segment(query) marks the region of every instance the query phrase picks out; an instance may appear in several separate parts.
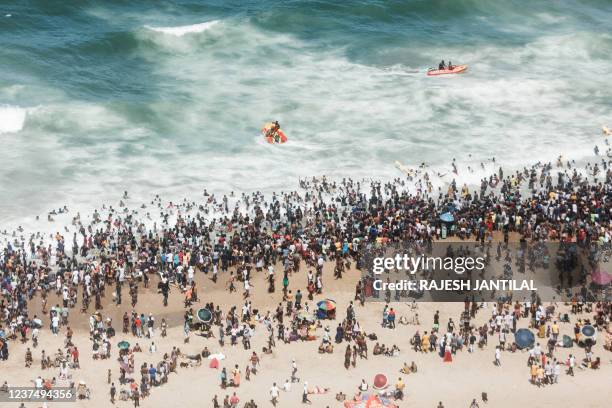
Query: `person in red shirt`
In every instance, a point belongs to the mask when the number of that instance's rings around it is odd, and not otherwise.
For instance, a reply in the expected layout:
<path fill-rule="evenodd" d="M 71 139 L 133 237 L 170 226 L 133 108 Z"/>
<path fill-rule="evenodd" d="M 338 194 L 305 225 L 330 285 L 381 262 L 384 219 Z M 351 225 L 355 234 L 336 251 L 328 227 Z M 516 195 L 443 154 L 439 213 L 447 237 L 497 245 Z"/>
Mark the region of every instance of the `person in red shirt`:
<path fill-rule="evenodd" d="M 137 337 L 141 337 L 141 327 L 142 323 L 140 317 L 136 317 L 134 324 L 136 328 L 136 335 Z"/>
<path fill-rule="evenodd" d="M 72 358 L 75 368 L 80 368 L 79 361 L 79 352 L 77 347 L 75 346 L 74 345 L 71 355 L 72 353 Z"/>
<path fill-rule="evenodd" d="M 230 404 L 232 408 L 237 408 L 240 401 L 238 397 L 235 392 L 234 392 L 230 399 Z"/>

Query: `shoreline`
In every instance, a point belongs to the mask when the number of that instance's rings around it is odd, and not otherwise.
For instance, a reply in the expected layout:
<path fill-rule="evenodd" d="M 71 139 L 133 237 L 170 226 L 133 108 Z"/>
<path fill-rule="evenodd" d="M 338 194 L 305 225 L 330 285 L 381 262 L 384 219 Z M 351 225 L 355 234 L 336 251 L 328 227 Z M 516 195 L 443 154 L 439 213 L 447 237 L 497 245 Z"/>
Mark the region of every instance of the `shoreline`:
<path fill-rule="evenodd" d="M 560 387 L 539 377 L 530 383 L 524 363 L 545 366 L 544 353 L 534 343 L 550 344 L 550 328 L 568 312 L 571 322 L 560 324 L 558 335 L 572 336 L 573 324 L 581 329 L 594 324 L 601 337 L 591 349 L 581 348 L 579 336 L 571 349 L 555 345 L 547 358 L 546 370 L 559 370 L 559 381 L 588 392 L 588 403 L 598 407 L 609 398 L 600 387 L 612 371 L 610 352 L 603 347 L 612 340 L 609 324 L 612 313 L 611 302 L 585 303 L 585 310 L 573 312 L 573 303 L 516 301 L 420 302 L 388 302 L 395 319 L 383 301 L 360 303 L 367 284 L 355 266 L 361 255 L 360 249 L 390 248 L 403 242 L 487 243 L 516 242 L 561 241 L 587 248 L 600 246 L 606 250 L 611 227 L 606 199 L 612 168 L 599 171 L 606 181 L 604 190 L 577 176 L 558 185 L 552 179 L 555 170 L 535 166 L 532 173 L 506 175 L 493 185 L 484 182 L 480 191 L 456 185 L 432 191 L 433 196 L 410 192 L 428 180 L 423 172 L 412 180 L 364 183 L 353 180 L 301 180 L 299 191 L 268 196 L 240 194 L 233 197 L 205 196 L 202 203 L 181 202 L 167 207 L 159 197 L 151 205 L 160 215 L 143 218 L 122 206 L 74 221 L 80 232 L 40 235 L 25 245 L 7 247 L 1 262 L 4 302 L 4 330 L 16 331 L 7 362 L 1 362 L 13 375 L 10 379 L 28 385 L 34 376 L 55 377 L 58 383 L 85 381 L 94 396 L 76 406 L 107 407 L 109 385 L 104 374 L 107 369 L 118 390 L 142 399 L 143 406 L 158 407 L 173 401 L 192 407 L 202 397 L 187 390 L 200 387 L 209 401 L 216 393 L 220 401 L 236 392 L 242 406 L 252 398 L 258 406 L 267 406 L 267 390 L 276 382 L 280 387 L 291 374 L 291 359 L 297 359 L 299 378 L 287 393 L 281 392 L 279 407 L 293 407 L 299 402 L 302 388 L 324 391 L 306 395 L 320 406 L 340 407 L 352 399 L 362 378 L 371 388 L 376 372 L 388 377 L 389 404 L 434 406 L 439 397 L 449 407 L 462 405 L 484 393 L 501 408 L 518 391 L 520 403 L 546 398 L 552 407 L 563 401 L 578 401 L 573 387 Z M 41 368 L 40 349 L 74 352 L 74 345 L 80 350 L 80 368 Z M 249 360 L 255 351 L 262 364 L 239 388 L 219 388 L 219 369 L 224 368 L 238 381 L 251 370 Z M 23 369 L 23 359 L 32 343 L 30 319 L 35 312 L 43 316 L 39 346 L 33 350 L 33 369 Z M 49 334 L 50 310 L 56 303 L 69 311 L 68 324 L 58 324 L 58 335 Z M 535 337 L 528 350 L 519 351 L 511 344 L 519 329 L 525 329 Z M 209 307 L 214 324 L 199 333 L 193 312 Z M 196 357 L 203 349 L 226 356 L 215 370 Z M 575 353 L 577 371 L 584 361 L 586 373 L 575 376 L 560 371 L 570 353 Z M 442 397 L 431 395 L 431 384 L 440 378 L 457 382 Z M 35 295 L 29 308 L 8 296 L 15 288 Z M 333 320 L 322 319 L 317 311 L 321 302 L 335 311 Z M 159 385 L 143 364 L 156 367 L 168 381 Z M 397 375 L 408 384 L 403 400 L 394 392 Z M 470 340 L 484 337 L 489 332 L 490 339 L 475 350 L 467 346 Z M 581 205 L 567 219 L 552 217 L 555 211 L 566 214 L 573 202 Z M 407 375 L 399 370 L 412 359 L 420 370 Z M 432 350 L 417 351 L 425 336 L 432 336 Z M 507 251 L 510 265 L 521 260 L 518 250 Z M 360 357 L 356 347 L 365 345 L 374 355 Z M 151 328 L 152 338 L 139 334 L 138 324 Z M 117 353 L 119 340 L 129 341 L 127 353 Z M 39 287 L 47 294 L 46 314 L 42 309 Z M 479 376 L 500 378 L 486 385 L 475 379 Z M 19 328 L 26 328 L 26 342 L 19 342 Z M 530 181 L 534 183 L 535 195 L 526 195 Z M 595 197 L 601 200 L 577 200 L 571 196 Z M 541 214 L 533 202 L 550 208 Z M 441 214 L 451 214 L 453 221 L 442 221 Z M 133 401 L 120 401 L 116 405 L 126 407 Z M 160 335 L 163 318 L 167 337 Z M 334 340 L 334 329 L 345 333 Z M 464 324 L 466 310 L 473 314 Z M 130 391 L 130 378 L 138 387 Z M 597 361 L 599 372 L 590 368 Z M 223 329 L 225 342 L 219 343 Z"/>

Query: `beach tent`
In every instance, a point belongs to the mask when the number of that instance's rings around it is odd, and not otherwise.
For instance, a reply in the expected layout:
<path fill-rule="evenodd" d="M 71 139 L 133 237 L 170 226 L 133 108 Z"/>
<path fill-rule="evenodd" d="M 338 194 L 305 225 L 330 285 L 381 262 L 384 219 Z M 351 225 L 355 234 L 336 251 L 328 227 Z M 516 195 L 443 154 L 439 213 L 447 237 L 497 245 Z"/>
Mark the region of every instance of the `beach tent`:
<path fill-rule="evenodd" d="M 203 323 L 209 323 L 212 319 L 212 313 L 206 308 L 200 308 L 197 312 L 197 316 L 199 320 Z"/>
<path fill-rule="evenodd" d="M 385 389 L 388 385 L 388 380 L 385 374 L 379 373 L 374 377 L 373 386 L 374 388 L 378 390 Z"/>
<path fill-rule="evenodd" d="M 515 342 L 519 349 L 529 348 L 533 346 L 535 342 L 535 335 L 528 329 L 523 328 L 516 331 L 515 335 Z"/>

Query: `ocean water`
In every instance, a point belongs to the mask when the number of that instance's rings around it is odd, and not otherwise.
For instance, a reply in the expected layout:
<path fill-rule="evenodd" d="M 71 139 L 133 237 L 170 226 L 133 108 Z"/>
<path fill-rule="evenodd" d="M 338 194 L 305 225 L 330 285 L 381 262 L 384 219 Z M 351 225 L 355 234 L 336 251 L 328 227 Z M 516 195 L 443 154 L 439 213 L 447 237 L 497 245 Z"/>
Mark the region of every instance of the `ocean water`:
<path fill-rule="evenodd" d="M 478 163 L 493 157 L 510 167 L 554 158 L 560 154 L 576 159 L 592 154 L 594 144 L 602 143 L 601 126 L 612 123 L 612 29 L 612 4 L 609 0 L 507 1 L 468 0 L 304 1 L 89 0 L 3 0 L 0 5 L 0 226 L 15 224 L 62 205 L 91 210 L 105 201 L 116 203 L 125 189 L 135 198 L 150 200 L 157 192 L 167 198 L 198 197 L 204 188 L 218 192 L 293 189 L 300 177 L 312 176 L 389 178 L 402 175 L 393 166 L 395 159 L 411 167 L 424 161 L 443 172 L 455 157 L 459 163 Z M 283 146 L 265 144 L 259 133 L 262 123 L 278 119 L 290 140 Z M 431 78 L 424 74 L 441 59 L 470 66 L 465 75 Z"/>

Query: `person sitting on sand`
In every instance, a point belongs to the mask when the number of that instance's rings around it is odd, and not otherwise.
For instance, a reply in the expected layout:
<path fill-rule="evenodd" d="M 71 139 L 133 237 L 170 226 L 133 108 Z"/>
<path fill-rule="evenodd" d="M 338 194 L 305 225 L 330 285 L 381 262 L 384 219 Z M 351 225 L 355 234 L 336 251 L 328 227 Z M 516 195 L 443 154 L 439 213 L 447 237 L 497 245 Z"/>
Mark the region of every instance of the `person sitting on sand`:
<path fill-rule="evenodd" d="M 395 345 L 394 345 L 390 348 L 385 348 L 387 347 L 383 345 L 383 352 L 385 356 L 394 357 L 399 355 L 399 348 Z"/>
<path fill-rule="evenodd" d="M 411 365 L 408 365 L 405 361 L 402 368 L 401 370 L 400 368 L 400 372 L 404 374 L 416 373 L 417 371 L 417 367 L 414 361 L 412 361 Z"/>
<path fill-rule="evenodd" d="M 333 353 L 333 346 L 331 343 L 327 343 L 325 344 L 321 344 L 319 347 L 319 353 L 323 354 L 326 353 Z"/>
<path fill-rule="evenodd" d="M 373 350 L 373 355 L 379 355 L 383 353 L 384 348 L 377 342 L 374 347 Z"/>

